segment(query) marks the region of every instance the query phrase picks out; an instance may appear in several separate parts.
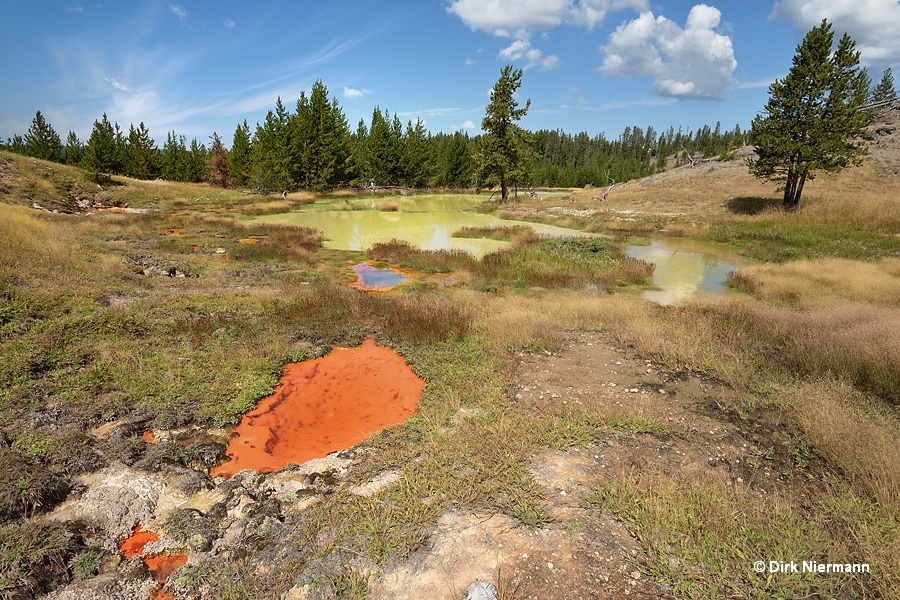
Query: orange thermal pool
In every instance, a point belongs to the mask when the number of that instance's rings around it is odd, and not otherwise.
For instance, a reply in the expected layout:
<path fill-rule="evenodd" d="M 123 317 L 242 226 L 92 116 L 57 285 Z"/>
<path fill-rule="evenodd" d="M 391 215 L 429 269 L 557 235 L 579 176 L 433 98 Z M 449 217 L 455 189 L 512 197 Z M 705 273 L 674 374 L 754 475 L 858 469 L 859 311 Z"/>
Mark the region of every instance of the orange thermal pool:
<path fill-rule="evenodd" d="M 212 469 L 209 474 L 230 477 L 245 468 L 267 473 L 279 470 L 292 463 L 297 464 L 354 446 L 370 435 L 389 426 L 402 423 L 417 410 L 424 383 L 394 350 L 379 346 L 370 338 L 360 348 L 338 349 L 321 358 L 288 365 L 279 387 L 273 395 L 261 401 L 255 409 L 245 414 L 226 452 L 231 460 Z"/>

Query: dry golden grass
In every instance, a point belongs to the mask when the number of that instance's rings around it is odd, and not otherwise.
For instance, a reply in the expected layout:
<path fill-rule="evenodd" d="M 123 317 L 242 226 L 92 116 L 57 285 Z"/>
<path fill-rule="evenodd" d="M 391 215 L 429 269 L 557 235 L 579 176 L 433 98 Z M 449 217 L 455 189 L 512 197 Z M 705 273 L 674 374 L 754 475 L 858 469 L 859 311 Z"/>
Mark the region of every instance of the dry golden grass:
<path fill-rule="evenodd" d="M 819 381 L 807 382 L 786 389 L 783 397 L 793 419 L 800 424 L 808 440 L 829 463 L 848 476 L 856 488 L 867 493 L 868 497 L 877 502 L 900 518 L 900 424 L 896 417 L 867 405 L 870 401 L 851 386 L 838 380 L 826 379 Z"/>
<path fill-rule="evenodd" d="M 8 268 L 21 267 L 23 261 L 34 261 L 39 264 L 48 261 L 62 260 L 67 254 L 66 245 L 61 238 L 63 232 L 48 219 L 39 219 L 37 212 L 30 208 L 0 203 L 0 239 L 3 239 L 4 250 L 0 255 L 0 267 Z"/>
<path fill-rule="evenodd" d="M 514 296 L 487 295 L 472 290 L 460 289 L 454 293 L 454 300 L 463 305 L 472 317 L 472 329 L 479 340 L 489 348 L 505 350 L 520 348 L 558 349 L 565 339 L 564 329 L 589 328 L 601 326 L 608 311 L 605 303 L 609 297 L 590 292 L 567 290 L 521 294 Z"/>
<path fill-rule="evenodd" d="M 701 599 L 740 598 L 896 598 L 900 587 L 900 577 L 895 567 L 900 541 L 894 518 L 839 485 L 814 497 L 798 499 L 782 493 L 762 495 L 750 488 L 701 477 L 688 481 L 650 466 L 616 482 L 598 481 L 590 503 L 612 511 L 621 518 L 647 554 L 649 573 L 672 586 L 676 597 Z M 824 563 L 868 563 L 872 573 L 827 575 L 798 572 L 756 575 L 751 571 L 754 560 L 802 561 L 809 560 Z"/>
<path fill-rule="evenodd" d="M 730 281 L 736 288 L 749 292 L 766 301 L 789 302 L 806 306 L 812 303 L 837 298 L 854 301 L 875 303 L 893 306 L 900 304 L 900 258 L 888 258 L 872 263 L 833 258 L 794 261 L 780 265 L 769 264 L 746 267 L 731 276 Z"/>
<path fill-rule="evenodd" d="M 486 227 L 482 226 L 477 227 L 473 226 L 462 227 L 452 232 L 451 236 L 461 238 L 492 239 L 509 241 L 514 242 L 534 242 L 539 239 L 533 228 L 526 225 L 515 225 L 511 226 Z"/>
<path fill-rule="evenodd" d="M 0 203 L 0 237 L 3 241 L 0 251 L 0 274 L 9 274 L 28 285 L 32 292 L 38 295 L 72 295 L 75 289 L 88 295 L 96 291 L 94 287 L 123 271 L 122 262 L 113 257 L 87 251 L 78 235 L 79 229 L 85 218 L 63 215 L 54 215 L 33 210 L 35 209 Z"/>

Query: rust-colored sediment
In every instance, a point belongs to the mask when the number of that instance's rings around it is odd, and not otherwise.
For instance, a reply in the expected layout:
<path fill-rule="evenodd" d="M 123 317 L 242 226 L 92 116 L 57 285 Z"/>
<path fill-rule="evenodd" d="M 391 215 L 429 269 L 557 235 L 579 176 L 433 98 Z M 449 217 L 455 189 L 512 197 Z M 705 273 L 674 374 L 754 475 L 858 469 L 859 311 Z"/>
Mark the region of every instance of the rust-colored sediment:
<path fill-rule="evenodd" d="M 154 431 L 151 429 L 149 429 L 144 431 L 141 435 L 143 441 L 149 444 L 156 444 L 157 442 Z"/>
<path fill-rule="evenodd" d="M 158 554 L 144 557 L 143 561 L 156 582 L 162 584 L 166 582 L 171 574 L 186 563 L 188 559 L 187 554 Z"/>
<path fill-rule="evenodd" d="M 172 600 L 174 597 L 162 588 L 172 573 L 187 562 L 188 558 L 187 554 L 153 554 L 141 558 L 154 580 L 158 585 L 151 596 L 151 600 Z M 146 544 L 153 541 L 158 541 L 159 537 L 155 532 L 143 530 L 138 522 L 134 527 L 131 535 L 122 542 L 119 547 L 121 555 L 127 559 L 142 555 Z"/>
<path fill-rule="evenodd" d="M 121 543 L 119 548 L 122 555 L 127 559 L 139 556 L 143 553 L 144 546 L 151 541 L 156 541 L 160 538 L 154 532 L 142 530 L 141 525 L 137 523 L 132 530 L 132 534 Z"/>
<path fill-rule="evenodd" d="M 355 445 L 370 435 L 389 426 L 401 423 L 416 411 L 425 382 L 408 367 L 400 355 L 388 348 L 378 346 L 370 338 L 359 348 L 335 350 L 323 358 L 288 365 L 279 387 L 273 395 L 261 401 L 255 409 L 245 414 L 226 452 L 231 460 L 212 469 L 209 474 L 230 477 L 245 468 L 267 473 L 279 470 L 292 463 L 297 464 Z"/>

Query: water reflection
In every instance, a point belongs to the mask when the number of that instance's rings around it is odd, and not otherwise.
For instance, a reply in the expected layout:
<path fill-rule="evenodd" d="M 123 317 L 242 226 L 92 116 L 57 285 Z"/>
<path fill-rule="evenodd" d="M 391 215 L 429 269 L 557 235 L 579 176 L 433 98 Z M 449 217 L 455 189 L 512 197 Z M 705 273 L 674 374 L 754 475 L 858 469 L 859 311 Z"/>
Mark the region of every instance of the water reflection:
<path fill-rule="evenodd" d="M 590 235 L 580 231 L 542 224 L 500 219 L 492 215 L 448 210 L 444 211 L 388 212 L 368 210 L 308 210 L 260 217 L 259 221 L 310 227 L 322 230 L 326 238 L 325 247 L 334 249 L 364 251 L 376 243 L 399 239 L 425 250 L 461 250 L 479 257 L 508 246 L 508 242 L 486 239 L 454 238 L 451 233 L 462 227 L 494 227 L 525 224 L 533 228 L 538 235 L 557 236 L 579 236 Z"/>
<path fill-rule="evenodd" d="M 628 256 L 656 264 L 652 284 L 659 289 L 646 291 L 641 296 L 659 304 L 672 305 L 700 293 L 720 294 L 725 292 L 727 274 L 750 263 L 746 259 L 713 246 L 682 238 L 666 238 L 652 241 L 648 246 L 626 246 L 626 252 Z"/>
<path fill-rule="evenodd" d="M 352 287 L 367 290 L 388 290 L 406 283 L 410 281 L 400 273 L 392 269 L 388 268 L 380 269 L 365 263 L 361 263 L 352 267 L 352 269 L 357 275 L 357 281 L 352 284 Z"/>

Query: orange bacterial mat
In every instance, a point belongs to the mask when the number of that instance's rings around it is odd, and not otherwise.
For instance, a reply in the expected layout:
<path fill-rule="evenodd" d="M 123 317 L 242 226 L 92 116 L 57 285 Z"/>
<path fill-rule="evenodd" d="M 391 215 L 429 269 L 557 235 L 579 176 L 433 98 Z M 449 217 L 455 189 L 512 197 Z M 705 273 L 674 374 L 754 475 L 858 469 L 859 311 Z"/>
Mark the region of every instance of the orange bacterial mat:
<path fill-rule="evenodd" d="M 143 553 L 144 546 L 148 543 L 159 539 L 155 532 L 142 530 L 140 524 L 136 524 L 133 529 L 131 535 L 120 544 L 120 551 L 123 557 L 127 559 L 139 556 Z"/>
<path fill-rule="evenodd" d="M 273 395 L 261 401 L 257 407 L 244 415 L 226 452 L 232 459 L 210 470 L 210 475 L 230 477 L 245 468 L 267 473 L 279 470 L 290 464 L 299 464 L 357 444 L 372 434 L 389 426 L 402 423 L 416 411 L 425 382 L 409 368 L 400 355 L 388 348 L 378 346 L 369 338 L 360 348 L 338 349 L 321 358 L 288 365 L 279 387 Z"/>

